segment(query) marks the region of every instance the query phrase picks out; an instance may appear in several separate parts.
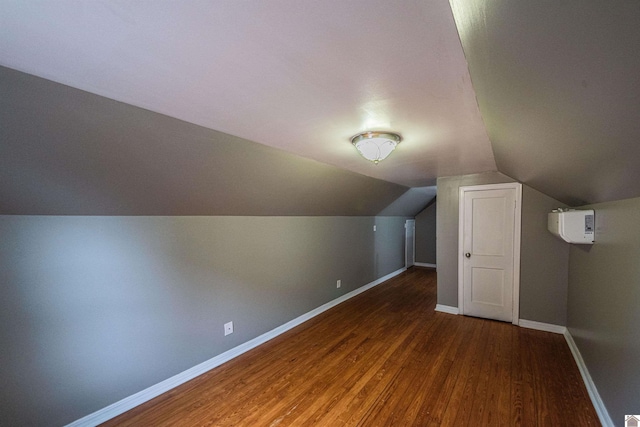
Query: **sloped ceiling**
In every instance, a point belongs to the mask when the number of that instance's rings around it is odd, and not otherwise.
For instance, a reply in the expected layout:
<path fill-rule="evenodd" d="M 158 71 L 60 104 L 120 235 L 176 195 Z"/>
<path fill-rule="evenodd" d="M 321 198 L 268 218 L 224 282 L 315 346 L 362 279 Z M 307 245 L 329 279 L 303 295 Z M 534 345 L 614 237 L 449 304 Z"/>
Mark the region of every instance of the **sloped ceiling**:
<path fill-rule="evenodd" d="M 413 216 L 429 201 L 412 196 L 407 187 L 362 175 L 169 117 L 6 68 L 0 68 L 0 214 L 35 215 L 326 215 L 376 215 L 400 197 L 413 199 L 416 204 L 395 211 L 394 215 Z"/>
<path fill-rule="evenodd" d="M 496 0 L 446 0 L 261 1 L 100 2 L 9 0 L 0 2 L 0 61 L 1 69 L 0 213 L 263 215 L 365 215 L 423 204 L 409 197 L 427 193 L 406 188 L 432 186 L 437 177 L 497 170 L 571 205 L 640 196 L 640 120 L 636 118 L 640 101 L 639 2 L 513 2 Z M 377 167 L 361 159 L 348 142 L 350 135 L 370 129 L 399 131 L 405 137 L 398 150 Z"/>
<path fill-rule="evenodd" d="M 640 196 L 640 2 L 622 0 L 600 1 L 567 0 L 557 1 L 452 0 L 452 6 L 483 118 L 491 141 L 499 171 L 527 184 L 561 201 L 573 206 Z"/>
<path fill-rule="evenodd" d="M 306 1 L 292 0 L 258 1 L 194 0 L 153 2 L 104 0 L 79 3 L 75 0 L 9 0 L 0 2 L 0 65 L 15 69 L 245 139 L 278 148 L 348 170 L 410 187 L 434 185 L 438 176 L 496 170 L 492 150 L 481 119 L 450 7 L 446 0 L 349 0 Z M 349 142 L 352 135 L 372 129 L 400 132 L 405 139 L 389 159 L 376 166 L 361 159 Z"/>

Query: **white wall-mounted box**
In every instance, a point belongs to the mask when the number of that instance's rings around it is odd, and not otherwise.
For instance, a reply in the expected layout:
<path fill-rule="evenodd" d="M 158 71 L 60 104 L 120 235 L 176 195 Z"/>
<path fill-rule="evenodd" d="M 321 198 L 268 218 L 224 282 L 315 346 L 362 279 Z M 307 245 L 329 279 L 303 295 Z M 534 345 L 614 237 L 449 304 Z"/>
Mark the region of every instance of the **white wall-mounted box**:
<path fill-rule="evenodd" d="M 558 209 L 548 213 L 548 228 L 550 232 L 565 241 L 570 243 L 581 244 L 593 244 L 595 240 L 595 215 L 594 210 L 588 210 Z"/>

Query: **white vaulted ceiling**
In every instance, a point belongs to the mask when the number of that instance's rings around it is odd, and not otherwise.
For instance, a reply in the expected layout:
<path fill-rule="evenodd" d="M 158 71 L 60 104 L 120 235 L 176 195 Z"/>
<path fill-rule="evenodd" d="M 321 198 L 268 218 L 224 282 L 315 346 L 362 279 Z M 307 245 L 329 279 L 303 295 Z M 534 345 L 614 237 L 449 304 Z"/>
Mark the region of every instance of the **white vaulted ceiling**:
<path fill-rule="evenodd" d="M 596 1 L 416 0 L 272 0 L 96 1 L 58 0 L 2 0 L 0 10 L 0 213 L 148 214 L 357 215 L 395 211 L 390 203 L 410 188 L 433 186 L 437 177 L 497 170 L 572 206 L 640 196 L 640 54 L 640 2 L 623 0 Z M 364 130 L 399 131 L 405 138 L 396 151 L 377 166 L 361 158 L 349 142 L 350 137 Z"/>
<path fill-rule="evenodd" d="M 433 185 L 438 176 L 472 173 L 496 169 L 493 153 L 480 113 L 449 3 L 445 0 L 431 1 L 340 0 L 318 1 L 277 0 L 273 1 L 101 1 L 83 2 L 64 0 L 49 1 L 5 0 L 0 5 L 0 61 L 1 65 L 222 132 L 281 149 L 365 175 L 411 187 Z M 353 134 L 370 129 L 397 131 L 405 139 L 388 159 L 376 166 L 360 158 L 348 141 Z"/>

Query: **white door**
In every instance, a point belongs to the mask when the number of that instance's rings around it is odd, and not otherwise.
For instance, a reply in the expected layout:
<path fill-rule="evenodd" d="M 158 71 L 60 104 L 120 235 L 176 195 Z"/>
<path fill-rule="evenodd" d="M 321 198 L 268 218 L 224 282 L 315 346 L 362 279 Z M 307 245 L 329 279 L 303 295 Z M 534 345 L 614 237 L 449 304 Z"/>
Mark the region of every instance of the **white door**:
<path fill-rule="evenodd" d="M 519 263 L 520 241 L 521 184 L 512 183 L 460 188 L 459 278 L 461 287 L 459 298 L 460 311 L 462 314 L 510 322 L 517 324 L 519 303 Z"/>
<path fill-rule="evenodd" d="M 415 220 L 406 220 L 405 225 L 405 231 L 406 235 L 405 244 L 405 268 L 408 268 L 414 265 L 415 261 Z"/>

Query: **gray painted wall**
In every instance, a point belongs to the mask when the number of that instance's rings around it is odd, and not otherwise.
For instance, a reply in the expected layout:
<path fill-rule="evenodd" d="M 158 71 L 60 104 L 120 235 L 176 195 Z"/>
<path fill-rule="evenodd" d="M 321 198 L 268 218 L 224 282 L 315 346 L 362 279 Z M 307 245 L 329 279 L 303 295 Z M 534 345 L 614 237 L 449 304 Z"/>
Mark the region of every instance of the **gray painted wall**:
<path fill-rule="evenodd" d="M 568 245 L 558 241 L 548 232 L 546 227 L 547 213 L 554 207 L 565 205 L 529 187 L 523 185 L 520 303 L 520 318 L 559 325 L 566 325 L 567 284 L 568 270 Z M 480 174 L 438 178 L 437 211 L 438 304 L 458 307 L 458 191 L 460 186 L 513 182 L 514 180 L 498 172 L 491 172 Z"/>
<path fill-rule="evenodd" d="M 436 210 L 437 201 L 428 206 L 415 217 L 415 261 L 421 263 L 436 264 L 436 216 L 437 208 Z"/>
<path fill-rule="evenodd" d="M 640 231 L 640 198 L 631 199 L 592 205 L 583 207 L 595 209 L 596 221 L 596 242 L 593 246 L 572 245 L 570 250 L 568 304 L 568 328 L 577 345 L 600 395 L 614 423 L 621 424 L 625 414 L 637 414 L 640 409 Z"/>
<path fill-rule="evenodd" d="M 404 219 L 400 217 L 161 217 L 47 216 L 0 216 L 0 361 L 0 410 L 3 425 L 59 425 L 68 423 L 159 382 L 272 329 L 339 296 L 404 266 Z M 235 334 L 223 337 L 223 322 L 234 321 Z M 336 289 L 336 279 L 342 279 L 342 289 Z"/>
<path fill-rule="evenodd" d="M 521 233 L 520 312 L 520 318 L 557 325 L 566 326 L 568 270 L 569 260 L 569 244 L 557 238 L 548 231 L 547 222 L 547 215 L 552 209 L 566 205 L 526 185 L 523 186 L 522 227 Z"/>

